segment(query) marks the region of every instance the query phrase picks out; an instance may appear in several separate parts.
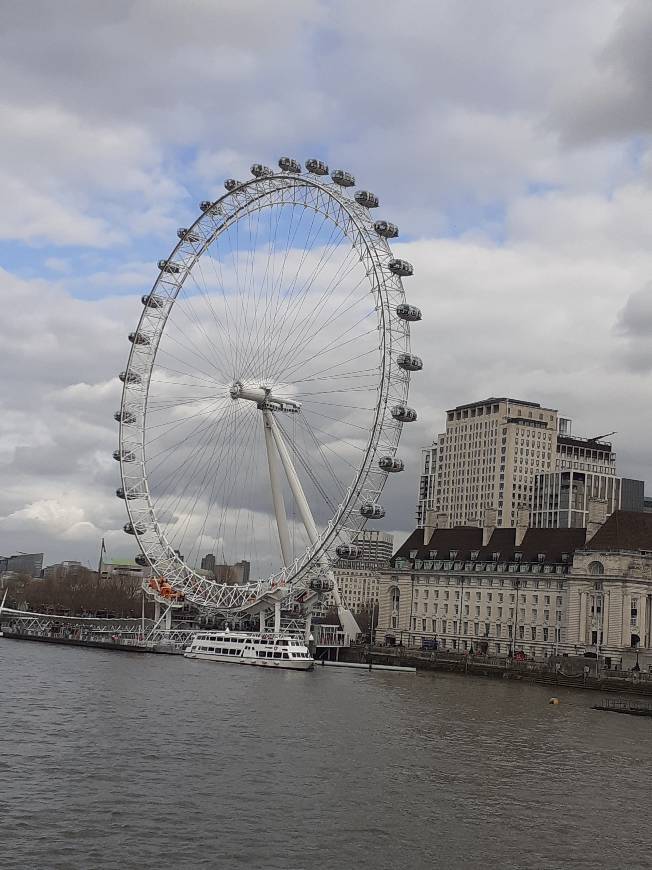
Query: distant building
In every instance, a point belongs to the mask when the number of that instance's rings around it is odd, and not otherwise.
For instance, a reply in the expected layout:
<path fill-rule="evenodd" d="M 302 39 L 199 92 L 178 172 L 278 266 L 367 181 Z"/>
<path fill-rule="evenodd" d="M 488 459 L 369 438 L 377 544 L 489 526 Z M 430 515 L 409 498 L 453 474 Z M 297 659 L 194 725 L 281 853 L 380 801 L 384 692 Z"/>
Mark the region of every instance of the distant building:
<path fill-rule="evenodd" d="M 333 569 L 341 599 L 342 605 L 355 613 L 370 610 L 377 602 L 381 572 L 389 563 L 393 548 L 393 535 L 379 530 L 364 530 L 353 540 L 362 550 L 361 558 L 354 560 L 339 559 Z M 326 597 L 324 603 L 325 607 L 332 607 L 335 603 L 331 592 Z"/>
<path fill-rule="evenodd" d="M 10 572 L 16 575 L 26 575 L 35 578 L 40 577 L 43 567 L 43 553 L 36 553 L 28 554 L 23 553 L 12 556 L 0 558 L 0 574 Z"/>
<path fill-rule="evenodd" d="M 201 569 L 208 572 L 213 573 L 215 569 L 216 563 L 216 559 L 214 554 L 210 553 L 202 557 L 201 564 Z"/>
<path fill-rule="evenodd" d="M 133 559 L 106 559 L 102 561 L 101 578 L 105 580 L 111 578 L 128 578 L 133 579 L 135 583 L 140 583 L 143 579 L 151 576 L 151 568 L 138 565 Z"/>
<path fill-rule="evenodd" d="M 82 563 L 78 561 L 67 560 L 60 563 L 57 563 L 47 566 L 43 570 L 43 577 L 49 579 L 65 577 L 78 572 L 83 568 Z"/>
<path fill-rule="evenodd" d="M 213 574 L 217 582 L 235 585 L 240 585 L 249 582 L 250 574 L 250 564 L 247 560 L 242 560 L 234 564 L 228 564 L 224 563 L 214 565 Z"/>

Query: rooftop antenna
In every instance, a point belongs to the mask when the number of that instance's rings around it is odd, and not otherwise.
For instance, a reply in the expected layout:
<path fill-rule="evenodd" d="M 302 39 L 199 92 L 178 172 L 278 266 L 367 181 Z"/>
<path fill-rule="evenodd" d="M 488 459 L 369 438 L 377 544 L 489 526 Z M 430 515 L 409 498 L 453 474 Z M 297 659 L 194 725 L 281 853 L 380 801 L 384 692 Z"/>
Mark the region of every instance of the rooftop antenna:
<path fill-rule="evenodd" d="M 592 437 L 586 440 L 593 441 L 597 441 L 611 436 L 618 433 L 615 431 L 604 434 L 593 437 Z"/>

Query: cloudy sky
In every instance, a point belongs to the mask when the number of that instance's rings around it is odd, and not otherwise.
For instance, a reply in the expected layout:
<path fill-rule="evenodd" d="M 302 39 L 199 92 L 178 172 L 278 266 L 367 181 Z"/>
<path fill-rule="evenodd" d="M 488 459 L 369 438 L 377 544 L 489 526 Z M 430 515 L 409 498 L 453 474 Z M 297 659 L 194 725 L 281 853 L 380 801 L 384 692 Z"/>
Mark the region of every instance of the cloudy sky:
<path fill-rule="evenodd" d="M 117 467 L 111 458 L 120 388 L 115 375 L 125 364 L 128 334 L 140 314 L 139 298 L 156 276 L 155 261 L 173 248 L 176 228 L 193 222 L 199 200 L 221 194 L 224 177 L 245 175 L 251 162 L 316 156 L 353 171 L 361 185 L 380 195 L 383 216 L 400 224 L 401 240 L 394 250 L 415 264 L 415 276 L 406 287 L 426 317 L 413 331 L 413 349 L 424 358 L 424 372 L 414 379 L 411 402 L 421 414 L 402 442 L 408 469 L 387 495 L 387 527 L 405 533 L 413 527 L 420 447 L 442 429 L 444 408 L 493 395 L 511 395 L 547 404 L 572 417 L 576 434 L 595 435 L 613 430 L 621 474 L 651 480 L 652 368 L 652 4 L 647 0 L 405 0 L 401 3 L 234 0 L 64 0 L 60 3 L 1 1 L 0 265 L 2 382 L 0 400 L 0 553 L 45 550 L 47 563 L 67 557 L 95 561 L 102 535 L 112 556 L 130 553 L 130 541 L 121 533 L 125 506 L 114 497 Z"/>

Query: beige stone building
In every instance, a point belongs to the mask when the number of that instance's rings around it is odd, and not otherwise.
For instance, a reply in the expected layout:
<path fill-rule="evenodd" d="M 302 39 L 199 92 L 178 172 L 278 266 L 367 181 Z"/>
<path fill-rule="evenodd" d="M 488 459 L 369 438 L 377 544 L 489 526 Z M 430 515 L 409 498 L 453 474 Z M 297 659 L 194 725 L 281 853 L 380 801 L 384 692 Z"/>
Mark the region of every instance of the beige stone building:
<path fill-rule="evenodd" d="M 361 532 L 353 543 L 360 548 L 360 558 L 353 560 L 340 559 L 333 568 L 341 599 L 343 605 L 355 613 L 367 612 L 378 600 L 378 596 L 381 572 L 388 566 L 393 550 L 393 535 L 387 532 L 372 529 Z M 324 610 L 334 605 L 332 592 L 324 600 Z"/>
<path fill-rule="evenodd" d="M 377 641 L 503 655 L 522 652 L 529 657 L 542 658 L 554 655 L 586 655 L 599 658 L 602 665 L 631 667 L 638 661 L 646 670 L 652 666 L 652 514 L 617 511 L 605 523 L 606 503 L 595 501 L 591 506 L 588 528 L 527 528 L 527 513 L 522 510 L 514 528 L 498 527 L 494 511 L 487 511 L 483 527 L 476 526 L 416 529 L 395 554 L 389 567 L 381 573 Z"/>
<path fill-rule="evenodd" d="M 557 446 L 558 415 L 556 410 L 542 407 L 537 403 L 507 398 L 489 398 L 482 401 L 459 406 L 447 412 L 446 431 L 436 437 L 431 447 L 423 451 L 422 468 L 417 516 L 417 526 L 424 526 L 428 510 L 446 517 L 450 525 L 479 525 L 486 509 L 497 508 L 497 526 L 515 526 L 519 507 L 530 505 L 535 474 L 555 469 Z"/>

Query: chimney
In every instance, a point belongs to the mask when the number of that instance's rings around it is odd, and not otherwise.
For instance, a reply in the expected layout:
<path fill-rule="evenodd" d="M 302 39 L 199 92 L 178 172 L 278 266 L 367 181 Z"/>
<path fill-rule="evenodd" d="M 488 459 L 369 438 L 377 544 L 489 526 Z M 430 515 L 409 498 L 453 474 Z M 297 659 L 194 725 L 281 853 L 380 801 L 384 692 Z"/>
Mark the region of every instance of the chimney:
<path fill-rule="evenodd" d="M 424 547 L 429 545 L 434 533 L 435 529 L 448 528 L 448 515 L 445 513 L 436 513 L 432 510 L 428 510 L 426 513 L 426 522 L 424 528 Z"/>
<path fill-rule="evenodd" d="M 484 517 L 482 527 L 483 532 L 482 539 L 482 546 L 487 547 L 494 530 L 497 526 L 497 519 L 498 513 L 496 508 L 487 508 L 484 512 Z"/>
<path fill-rule="evenodd" d="M 515 539 L 515 547 L 520 547 L 527 531 L 529 523 L 529 509 L 526 507 L 519 506 L 517 510 L 517 517 Z"/>
<path fill-rule="evenodd" d="M 606 499 L 588 498 L 588 514 L 587 525 L 586 544 L 590 541 L 605 522 L 607 517 L 607 503 Z"/>

